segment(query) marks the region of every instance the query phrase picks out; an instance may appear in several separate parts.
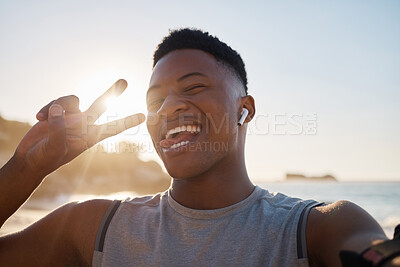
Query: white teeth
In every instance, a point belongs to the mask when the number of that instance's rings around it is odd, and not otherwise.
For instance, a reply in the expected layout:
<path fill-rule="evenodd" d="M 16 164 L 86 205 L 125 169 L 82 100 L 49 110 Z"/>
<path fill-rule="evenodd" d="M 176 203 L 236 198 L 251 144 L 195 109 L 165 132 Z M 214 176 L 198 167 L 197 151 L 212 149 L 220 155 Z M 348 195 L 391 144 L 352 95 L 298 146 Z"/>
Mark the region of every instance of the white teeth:
<path fill-rule="evenodd" d="M 189 143 L 189 141 L 182 141 L 182 142 L 174 144 L 169 148 L 174 149 L 179 147 L 183 145 L 185 145 Z"/>
<path fill-rule="evenodd" d="M 193 133 L 197 133 L 200 132 L 200 126 L 192 125 L 189 125 L 185 126 L 179 126 L 175 128 L 168 131 L 165 138 L 169 138 L 173 134 L 181 132 L 186 131 Z"/>

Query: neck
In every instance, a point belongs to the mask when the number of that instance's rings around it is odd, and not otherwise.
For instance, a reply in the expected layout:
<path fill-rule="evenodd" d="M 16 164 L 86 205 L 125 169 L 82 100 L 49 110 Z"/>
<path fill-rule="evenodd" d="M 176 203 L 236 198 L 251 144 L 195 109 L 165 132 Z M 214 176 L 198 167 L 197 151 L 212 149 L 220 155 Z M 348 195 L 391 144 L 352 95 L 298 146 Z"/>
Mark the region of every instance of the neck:
<path fill-rule="evenodd" d="M 229 206 L 239 202 L 249 196 L 255 188 L 248 177 L 244 162 L 244 157 L 240 160 L 225 160 L 218 163 L 211 169 L 197 176 L 185 179 L 173 179 L 171 190 L 172 197 L 179 203 L 184 206 L 194 209 L 216 209 Z"/>

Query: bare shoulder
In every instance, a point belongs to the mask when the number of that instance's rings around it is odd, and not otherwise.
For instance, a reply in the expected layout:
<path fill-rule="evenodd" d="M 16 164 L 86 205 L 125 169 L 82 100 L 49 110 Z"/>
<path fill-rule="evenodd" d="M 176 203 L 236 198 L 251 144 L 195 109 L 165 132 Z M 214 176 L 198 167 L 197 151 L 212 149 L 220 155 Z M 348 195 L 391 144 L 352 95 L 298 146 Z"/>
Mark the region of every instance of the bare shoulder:
<path fill-rule="evenodd" d="M 100 199 L 95 199 L 82 202 L 73 202 L 65 206 L 65 211 L 60 212 L 66 215 L 63 224 L 63 228 L 70 232 L 71 237 L 71 241 L 74 246 L 77 253 L 79 253 L 78 257 L 86 263 L 91 264 L 97 232 L 102 219 L 103 219 L 104 215 L 111 204 L 112 200 Z"/>
<path fill-rule="evenodd" d="M 383 235 L 385 234 L 374 218 L 367 212 L 359 206 L 349 201 L 342 200 L 328 205 L 315 207 L 310 211 L 309 222 L 314 228 L 327 234 L 332 233 L 344 235 L 349 235 L 355 232 L 376 231 Z"/>
<path fill-rule="evenodd" d="M 8 266 L 25 266 L 29 265 L 40 266 L 51 266 L 68 264 L 77 265 L 90 265 L 94 249 L 95 240 L 98 228 L 104 215 L 111 203 L 110 200 L 97 199 L 83 202 L 72 202 L 62 206 L 52 212 L 40 220 L 20 232 L 0 237 L 0 262 L 6 262 Z"/>
<path fill-rule="evenodd" d="M 371 215 L 359 206 L 349 201 L 342 200 L 328 205 L 315 207 L 310 212 L 307 224 L 307 247 L 309 254 L 310 260 L 327 266 L 340 266 L 339 255 L 340 250 L 347 250 L 354 251 L 359 253 L 376 242 L 387 239 L 381 227 Z"/>

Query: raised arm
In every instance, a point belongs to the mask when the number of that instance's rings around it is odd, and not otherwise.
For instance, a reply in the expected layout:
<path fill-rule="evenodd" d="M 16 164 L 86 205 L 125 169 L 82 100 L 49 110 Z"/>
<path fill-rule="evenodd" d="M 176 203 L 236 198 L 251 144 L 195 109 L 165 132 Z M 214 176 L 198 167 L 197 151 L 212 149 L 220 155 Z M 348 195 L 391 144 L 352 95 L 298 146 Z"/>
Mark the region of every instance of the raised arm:
<path fill-rule="evenodd" d="M 342 266 L 339 255 L 341 251 L 350 251 L 359 254 L 368 248 L 372 246 L 388 240 L 382 229 L 375 219 L 364 210 L 355 204 L 348 201 L 339 201 L 329 205 L 317 207 L 311 210 L 307 225 L 307 245 L 310 263 L 311 266 Z M 382 266 L 400 266 L 399 257 Z"/>
<path fill-rule="evenodd" d="M 106 138 L 115 135 L 144 121 L 144 114 L 137 114 L 112 122 L 101 125 L 95 125 L 94 123 L 106 109 L 106 101 L 109 96 L 121 94 L 127 86 L 126 80 L 119 80 L 92 104 L 90 108 L 84 112 L 79 111 L 79 99 L 75 96 L 66 96 L 51 102 L 40 111 L 37 115 L 39 122 L 35 124 L 22 140 L 13 156 L 0 170 L 0 226 L 25 202 L 46 176 L 61 166 L 69 162 L 87 149 Z M 24 250 L 31 249 L 22 242 L 17 246 L 11 246 L 16 239 L 20 240 L 26 236 L 30 241 L 34 240 L 42 235 L 49 236 L 48 230 L 57 229 L 53 227 L 47 228 L 40 225 L 55 225 L 60 220 L 68 220 L 68 218 L 75 218 L 74 211 L 81 210 L 79 204 L 71 204 L 50 215 L 49 219 L 45 219 L 35 224 L 34 230 L 22 232 L 18 234 L 0 238 L 0 262 L 4 262 L 6 256 L 16 252 L 24 256 Z M 39 242 L 36 246 L 40 247 L 45 245 Z M 45 252 L 41 257 L 46 257 Z M 101 204 L 106 208 L 107 204 Z"/>

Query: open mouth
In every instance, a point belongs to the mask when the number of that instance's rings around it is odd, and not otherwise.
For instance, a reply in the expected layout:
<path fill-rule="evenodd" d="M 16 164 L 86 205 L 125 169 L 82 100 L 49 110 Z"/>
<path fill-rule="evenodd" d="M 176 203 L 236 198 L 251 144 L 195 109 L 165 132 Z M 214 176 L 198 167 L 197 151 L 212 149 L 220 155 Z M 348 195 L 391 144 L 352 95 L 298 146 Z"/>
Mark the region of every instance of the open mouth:
<path fill-rule="evenodd" d="M 168 130 L 163 140 L 160 141 L 160 145 L 164 151 L 175 149 L 185 146 L 194 140 L 199 133 L 200 133 L 201 127 L 198 125 L 182 125 L 184 126 L 179 126 L 172 129 Z"/>

